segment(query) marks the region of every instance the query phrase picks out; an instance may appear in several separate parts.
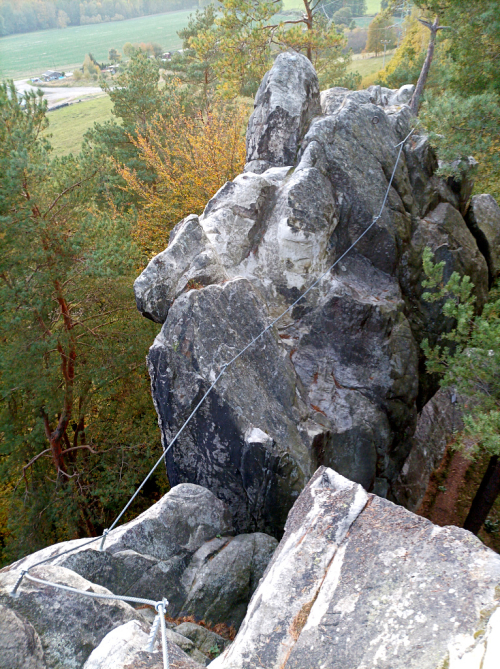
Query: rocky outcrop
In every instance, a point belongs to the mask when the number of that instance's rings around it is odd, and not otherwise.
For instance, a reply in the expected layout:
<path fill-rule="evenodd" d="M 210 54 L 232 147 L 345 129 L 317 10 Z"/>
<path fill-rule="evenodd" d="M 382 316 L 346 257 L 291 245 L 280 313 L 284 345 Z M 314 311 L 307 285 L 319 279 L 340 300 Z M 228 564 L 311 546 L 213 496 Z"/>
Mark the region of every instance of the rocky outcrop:
<path fill-rule="evenodd" d="M 244 622 L 233 644 L 209 666 L 214 669 L 308 669 L 313 666 L 334 669 L 355 669 L 377 667 L 396 669 L 434 669 L 440 667 L 477 669 L 496 666 L 500 644 L 500 609 L 498 597 L 500 582 L 500 556 L 487 548 L 469 532 L 453 527 L 441 528 L 399 506 L 371 494 L 327 468 L 320 468 L 297 501 L 288 518 L 284 536 L 251 602 Z"/>
<path fill-rule="evenodd" d="M 15 619 L 10 615 L 11 623 L 23 637 L 17 651 L 26 653 L 36 668 L 35 659 L 43 669 L 80 669 L 92 651 L 112 629 L 127 622 L 140 618 L 139 614 L 128 604 L 118 601 L 89 598 L 70 593 L 48 586 L 43 586 L 24 579 L 16 598 L 11 597 L 10 593 L 18 577 L 17 571 L 12 570 L 0 574 L 0 604 L 14 613 Z M 31 572 L 33 576 L 82 590 L 91 590 L 98 593 L 110 594 L 109 590 L 92 583 L 67 568 L 48 565 L 44 565 L 35 569 Z"/>
<path fill-rule="evenodd" d="M 320 94 L 310 62 L 300 55 L 281 54 L 261 84 L 247 135 L 246 171 L 218 191 L 199 218 L 183 222 L 165 251 L 151 262 L 135 283 L 140 310 L 164 324 L 147 357 L 153 393 L 165 448 L 227 363 L 288 307 L 287 314 L 227 370 L 167 455 L 168 476 L 173 484 L 187 481 L 205 486 L 231 507 L 237 533 L 260 531 L 280 537 L 288 511 L 318 465 L 327 465 L 382 496 L 389 495 L 411 449 L 418 409 L 437 391 L 436 380 L 427 376 L 419 345 L 425 336 L 432 342 L 454 324 L 441 316 L 440 304 L 423 302 L 422 252 L 428 245 L 445 264 L 445 279 L 454 271 L 467 274 L 474 280 L 478 310 L 484 304 L 488 287 L 488 266 L 461 214 L 470 185 L 465 178 L 448 183 L 437 176 L 438 161 L 425 136 L 415 131 L 409 139 L 411 116 L 407 104 L 412 86 L 395 91 L 375 86 L 364 92 L 335 88 Z M 372 228 L 331 272 L 324 273 L 368 228 L 381 211 Z M 202 257 L 208 259 L 198 284 L 189 284 Z M 182 231 L 194 237 L 184 251 L 178 240 Z M 319 284 L 293 308 L 294 301 L 317 279 Z M 397 167 L 399 144 L 407 138 Z"/>
<path fill-rule="evenodd" d="M 418 418 L 416 431 L 412 441 L 412 447 L 399 476 L 392 488 L 393 499 L 411 511 L 417 512 L 424 498 L 432 474 L 440 465 L 445 454 L 446 448 L 463 428 L 463 412 L 464 398 L 458 396 L 453 388 L 440 389 L 424 407 Z"/>
<path fill-rule="evenodd" d="M 467 223 L 477 242 L 478 246 L 485 257 L 488 265 L 490 280 L 490 286 L 500 275 L 500 208 L 494 198 L 490 195 L 486 194 L 478 195 L 472 197 L 466 218 Z"/>
<path fill-rule="evenodd" d="M 260 533 L 233 536 L 234 528 L 228 507 L 208 490 L 192 484 L 182 484 L 173 488 L 157 503 L 132 521 L 116 528 L 107 535 L 104 550 L 100 552 L 98 543 L 86 547 L 87 540 L 57 544 L 33 554 L 10 566 L 8 570 L 15 573 L 51 556 L 52 566 L 74 572 L 91 582 L 107 588 L 115 594 L 144 598 L 158 601 L 165 597 L 169 600 L 168 614 L 173 617 L 190 616 L 207 622 L 222 623 L 238 628 L 245 614 L 247 605 L 277 545 L 276 538 Z M 62 554 L 69 548 L 77 549 L 68 555 Z"/>
<path fill-rule="evenodd" d="M 228 507 L 207 490 L 193 484 L 182 484 L 175 487 L 158 502 L 135 519 L 109 532 L 102 552 L 97 543 L 88 545 L 88 539 L 66 542 L 45 548 L 3 569 L 0 573 L 0 647 L 6 651 L 0 655 L 0 668 L 55 669 L 102 669 L 132 666 L 153 666 L 162 660 L 160 650 L 149 655 L 144 651 L 152 620 L 151 611 L 143 608 L 136 609 L 121 601 L 90 598 L 23 579 L 16 598 L 10 595 L 21 569 L 31 568 L 30 575 L 81 590 L 161 601 L 164 597 L 168 599 L 167 614 L 173 618 L 191 615 L 192 619 L 238 628 L 245 615 L 247 606 L 277 546 L 277 540 L 261 532 L 236 536 Z M 217 634 L 195 624 L 184 623 L 175 629 L 169 622 L 168 639 L 179 669 L 190 669 L 205 664 L 228 644 Z M 42 559 L 50 562 L 36 567 Z"/>
<path fill-rule="evenodd" d="M 148 631 L 142 623 L 136 621 L 132 621 L 115 629 L 106 635 L 99 646 L 92 653 L 82 669 L 163 669 L 162 653 L 160 643 L 157 639 L 154 651 L 148 653 L 145 649 L 148 645 Z M 197 662 L 182 651 L 172 638 L 180 635 L 173 635 L 169 630 L 169 636 L 167 640 L 170 669 L 200 669 L 206 665 L 206 657 L 202 656 L 202 663 Z"/>
<path fill-rule="evenodd" d="M 260 173 L 269 167 L 293 165 L 295 160 L 300 143 L 313 117 L 320 113 L 320 99 L 318 81 L 313 67 L 306 57 L 297 53 L 282 53 L 277 56 L 274 66 L 265 76 L 256 96 L 255 110 L 250 118 L 247 136 L 247 171 Z"/>

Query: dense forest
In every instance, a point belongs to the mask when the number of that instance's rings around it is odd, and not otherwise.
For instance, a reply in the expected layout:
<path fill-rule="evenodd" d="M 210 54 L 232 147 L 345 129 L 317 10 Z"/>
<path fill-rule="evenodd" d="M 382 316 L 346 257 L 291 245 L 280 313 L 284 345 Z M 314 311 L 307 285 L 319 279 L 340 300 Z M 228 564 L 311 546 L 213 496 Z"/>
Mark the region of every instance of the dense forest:
<path fill-rule="evenodd" d="M 337 85 L 359 88 L 362 78 L 349 73 L 344 34 L 318 8 L 301 23 L 276 23 L 274 7 L 264 0 L 253 0 L 251 14 L 244 0 L 224 0 L 218 12 L 211 5 L 194 13 L 181 35 L 185 49 L 174 55 L 166 73 L 164 63 L 137 50 L 123 66 L 112 88 L 103 84 L 113 103 L 114 120 L 89 130 L 80 154 L 57 159 L 44 132 L 48 125 L 46 104 L 41 94 L 29 93 L 20 99 L 9 81 L 0 87 L 0 215 L 2 246 L 0 257 L 0 562 L 5 563 L 52 542 L 101 533 L 134 490 L 161 449 L 144 356 L 159 328 L 136 313 L 131 283 L 152 256 L 167 247 L 169 232 L 186 214 L 201 213 L 206 202 L 225 182 L 241 172 L 245 155 L 244 132 L 257 86 L 278 51 L 292 48 L 307 55 L 316 67 L 322 88 Z M 428 133 L 441 161 L 441 173 L 451 177 L 465 167 L 469 154 L 476 157 L 476 191 L 500 195 L 499 129 L 500 125 L 500 8 L 497 0 L 418 0 L 406 20 L 402 41 L 392 61 L 369 82 L 395 87 L 417 82 L 428 52 L 429 30 L 418 20 L 439 20 L 454 30 L 441 30 L 416 120 Z M 465 428 L 479 458 L 500 457 L 500 304 L 496 290 L 482 316 L 475 314 L 466 279 L 456 276 L 448 286 L 429 257 L 427 264 L 430 292 L 438 290 L 457 326 L 451 334 L 454 343 L 426 350 L 429 370 L 473 398 Z M 165 10 L 171 3 L 153 0 L 137 2 L 1 2 L 4 31 L 49 27 L 62 11 L 72 23 L 100 14 L 101 18 Z M 139 513 L 168 488 L 162 471 L 145 488 L 131 514 Z M 14 11 L 26 14 L 24 28 L 20 18 L 9 19 Z"/>
<path fill-rule="evenodd" d="M 199 4 L 196 0 L 41 0 L 0 0 L 0 36 L 18 33 L 80 25 L 99 23 L 110 21 L 117 21 L 181 9 L 188 9 Z"/>

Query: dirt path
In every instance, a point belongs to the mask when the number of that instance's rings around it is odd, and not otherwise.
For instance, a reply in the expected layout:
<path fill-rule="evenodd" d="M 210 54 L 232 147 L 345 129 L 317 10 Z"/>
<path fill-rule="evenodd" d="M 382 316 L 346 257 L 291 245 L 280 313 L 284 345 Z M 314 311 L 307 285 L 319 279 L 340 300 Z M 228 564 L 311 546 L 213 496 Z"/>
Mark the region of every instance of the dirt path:
<path fill-rule="evenodd" d="M 105 95 L 100 87 L 94 86 L 62 87 L 36 87 L 29 84 L 27 80 L 19 80 L 14 82 L 18 93 L 24 93 L 31 90 L 41 90 L 44 96 L 47 101 L 49 110 L 62 104 L 66 104 L 82 100 L 86 100 L 100 96 Z"/>

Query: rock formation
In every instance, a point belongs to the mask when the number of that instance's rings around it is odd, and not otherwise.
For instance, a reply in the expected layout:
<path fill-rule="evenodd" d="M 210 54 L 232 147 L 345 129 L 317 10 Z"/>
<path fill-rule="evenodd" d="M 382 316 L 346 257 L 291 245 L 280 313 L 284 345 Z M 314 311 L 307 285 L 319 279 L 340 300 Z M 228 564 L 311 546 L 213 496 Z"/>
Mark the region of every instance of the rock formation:
<path fill-rule="evenodd" d="M 152 507 L 132 521 L 116 528 L 107 535 L 104 551 L 99 551 L 99 543 L 88 545 L 88 539 L 60 543 L 41 550 L 0 571 L 0 647 L 7 651 L 0 655 L 0 669 L 26 668 L 41 669 L 79 669 L 85 664 L 86 669 L 105 669 L 109 657 L 110 666 L 119 667 L 119 662 L 144 651 L 152 620 L 147 611 L 135 609 L 127 603 L 89 598 L 23 580 L 17 598 L 9 596 L 20 571 L 50 558 L 49 563 L 33 568 L 33 576 L 82 590 L 144 598 L 159 602 L 164 596 L 169 600 L 168 613 L 170 617 L 191 616 L 195 619 L 238 628 L 245 615 L 248 603 L 277 545 L 276 539 L 261 533 L 235 535 L 228 507 L 207 490 L 193 484 L 182 484 L 174 488 Z M 176 646 L 171 652 L 183 658 L 179 668 L 192 669 L 188 656 L 198 664 L 208 662 L 207 644 L 224 647 L 225 641 L 216 634 L 195 625 L 183 624 L 169 631 L 169 641 Z M 111 658 L 117 647 L 121 648 L 119 658 Z M 71 554 L 64 554 L 69 549 L 75 549 Z"/>
<path fill-rule="evenodd" d="M 446 388 L 438 391 L 424 407 L 418 418 L 416 431 L 412 441 L 412 447 L 399 476 L 393 486 L 392 492 L 396 501 L 411 511 L 417 512 L 424 498 L 429 482 L 432 473 L 439 468 L 445 454 L 446 448 L 456 437 L 456 433 L 463 429 L 463 409 L 466 402 L 465 398 L 458 396 L 453 388 Z"/>
<path fill-rule="evenodd" d="M 472 196 L 466 219 L 472 233 L 476 239 L 479 247 L 486 259 L 488 267 L 490 280 L 490 286 L 500 275 L 500 208 L 494 198 L 490 195 L 486 194 Z"/>
<path fill-rule="evenodd" d="M 214 669 L 313 669 L 371 669 L 377 667 L 391 669 L 494 669 L 500 656 L 500 557 L 467 531 L 454 527 L 441 528 L 386 500 L 373 495 L 327 468 L 320 468 L 298 499 L 288 518 L 284 536 L 249 606 L 246 618 L 233 644 L 209 666 Z"/>
<path fill-rule="evenodd" d="M 407 141 L 397 167 L 398 145 L 409 135 L 412 121 L 408 106 L 412 86 L 395 91 L 375 86 L 357 93 L 339 87 L 319 93 L 316 76 L 308 60 L 299 54 L 281 53 L 260 86 L 247 134 L 247 163 L 244 173 L 222 187 L 199 216 L 189 216 L 172 231 L 168 248 L 153 259 L 135 283 L 137 305 L 144 315 L 164 325 L 150 350 L 148 362 L 164 448 L 169 443 L 227 362 L 287 308 L 353 244 L 380 212 L 394 168 L 394 179 L 380 217 L 352 251 L 268 332 L 228 369 L 167 455 L 168 476 L 172 485 L 186 481 L 206 487 L 230 506 L 237 532 L 262 531 L 280 538 L 290 508 L 318 465 L 326 465 L 381 496 L 390 495 L 411 448 L 418 410 L 437 391 L 435 380 L 426 376 L 419 345 L 425 336 L 432 342 L 453 324 L 441 315 L 441 304 L 423 302 L 422 252 L 427 245 L 445 265 L 445 279 L 455 270 L 472 278 L 480 310 L 488 291 L 488 265 L 462 215 L 470 186 L 466 179 L 448 182 L 437 176 L 438 162 L 425 136 L 417 129 Z"/>
<path fill-rule="evenodd" d="M 232 538 L 233 554 L 226 553 L 224 576 L 221 564 L 214 572 L 216 578 L 196 577 L 198 594 L 206 587 L 204 602 L 213 615 L 229 610 L 229 619 L 246 615 L 233 643 L 204 627 L 190 622 L 168 623 L 167 636 L 171 669 L 198 669 L 208 665 L 214 669 L 371 669 L 377 667 L 391 669 L 496 669 L 500 652 L 500 557 L 467 531 L 453 527 L 440 528 L 398 505 L 372 494 L 328 468 L 320 467 L 297 499 L 287 519 L 284 535 L 280 543 L 256 533 L 251 543 L 242 535 Z M 117 570 L 93 570 L 93 583 L 62 564 L 73 558 L 76 569 L 99 565 L 98 551 L 92 557 L 81 541 L 73 543 L 74 555 L 62 555 L 71 542 L 46 548 L 5 569 L 0 574 L 0 669 L 164 669 L 159 639 L 152 652 L 147 649 L 149 632 L 154 615 L 153 609 L 135 608 L 123 602 L 94 599 L 23 580 L 15 599 L 10 594 L 20 569 L 52 555 L 51 563 L 32 569 L 34 575 L 84 590 L 106 594 L 111 591 L 95 583 L 107 577 L 114 585 L 114 593 L 121 594 Z M 107 555 L 117 559 L 126 552 L 121 574 L 126 581 L 131 549 L 117 550 L 132 541 L 140 551 L 151 550 L 157 555 L 188 555 L 185 573 L 204 573 L 200 566 L 217 561 L 227 550 L 213 551 L 209 545 L 221 546 L 210 534 L 226 526 L 227 508 L 207 490 L 183 483 L 144 514 L 110 534 Z M 144 569 L 140 587 L 147 589 L 149 572 L 153 570 L 151 591 L 157 598 L 174 591 L 173 602 L 167 613 L 176 615 L 176 579 L 184 582 L 186 577 L 171 572 L 161 584 L 152 568 Z M 245 614 L 241 593 L 252 596 Z M 237 565 L 244 565 L 237 579 Z M 169 563 L 166 557 L 155 565 Z"/>

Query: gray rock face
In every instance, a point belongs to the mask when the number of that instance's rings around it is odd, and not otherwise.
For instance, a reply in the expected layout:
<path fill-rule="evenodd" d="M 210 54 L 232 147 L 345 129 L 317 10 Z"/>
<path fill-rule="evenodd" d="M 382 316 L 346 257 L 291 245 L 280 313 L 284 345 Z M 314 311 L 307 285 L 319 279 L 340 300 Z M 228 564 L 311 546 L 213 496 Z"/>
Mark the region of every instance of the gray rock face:
<path fill-rule="evenodd" d="M 422 253 L 428 245 L 445 264 L 445 278 L 455 271 L 469 275 L 475 283 L 478 310 L 487 298 L 488 280 L 487 264 L 460 212 L 470 183 L 444 181 L 437 176 L 438 162 L 425 136 L 415 133 L 407 140 L 395 170 L 399 143 L 410 134 L 412 116 L 406 103 L 413 90 L 409 86 L 396 91 L 379 87 L 354 92 L 337 88 L 322 93 L 320 102 L 315 75 L 308 60 L 299 55 L 281 54 L 262 83 L 248 131 L 248 163 L 243 174 L 220 189 L 197 220 L 204 234 L 205 253 L 227 276 L 189 290 L 191 251 L 178 258 L 177 234 L 161 256 L 171 262 L 168 274 L 149 279 L 148 268 L 138 280 L 141 292 L 152 296 L 145 315 L 162 314 L 163 326 L 149 353 L 148 363 L 163 442 L 166 448 L 222 368 L 317 280 L 317 286 L 227 370 L 168 455 L 167 468 L 171 484 L 187 481 L 205 486 L 231 507 L 237 533 L 260 531 L 281 537 L 287 513 L 317 466 L 326 465 L 382 496 L 389 495 L 411 448 L 418 410 L 436 391 L 436 381 L 426 374 L 419 345 L 425 336 L 432 341 L 454 324 L 441 316 L 441 305 L 423 302 Z M 333 271 L 323 274 L 366 230 L 380 212 L 394 168 L 394 179 L 379 219 Z M 162 284 L 169 298 L 162 299 Z"/>
<path fill-rule="evenodd" d="M 163 669 L 162 651 L 159 639 L 157 639 L 154 651 L 150 653 L 145 651 L 148 641 L 148 631 L 145 625 L 137 621 L 132 621 L 114 629 L 106 635 L 99 645 L 92 653 L 82 669 Z M 170 665 L 171 669 L 199 669 L 204 666 L 206 662 L 198 663 L 181 650 L 181 648 L 171 639 L 181 635 L 173 635 L 169 629 L 167 641 Z"/>
<path fill-rule="evenodd" d="M 320 112 L 319 86 L 314 68 L 306 57 L 297 53 L 282 53 L 277 56 L 273 67 L 265 76 L 258 90 L 255 102 L 255 110 L 250 119 L 247 135 L 247 161 L 252 167 L 251 171 L 263 171 L 268 167 L 290 165 L 294 163 L 299 145 L 312 118 Z"/>
<path fill-rule="evenodd" d="M 170 483 L 174 485 L 183 480 L 190 480 L 210 489 L 232 509 L 236 531 L 263 529 L 269 531 L 284 521 L 287 512 L 306 481 L 307 453 L 299 423 L 302 409 L 291 362 L 283 356 L 275 334 L 270 331 L 258 347 L 249 352 L 251 367 L 244 361 L 231 367 L 185 430 L 186 437 L 173 446 L 166 457 Z M 148 360 L 154 395 L 164 439 L 167 444 L 214 379 L 224 361 L 260 332 L 268 323 L 265 307 L 259 295 L 246 279 L 235 279 L 224 284 L 211 286 L 204 290 L 190 291 L 175 302 L 161 331 L 151 349 Z M 256 427 L 262 434 L 261 443 L 255 440 Z M 257 415 L 260 421 L 258 427 L 252 422 Z M 260 373 L 264 366 L 270 372 L 265 375 Z"/>
<path fill-rule="evenodd" d="M 500 208 L 495 199 L 491 195 L 485 194 L 473 196 L 467 213 L 466 220 L 470 230 L 476 239 L 479 247 L 487 261 L 491 285 L 500 275 Z"/>
<path fill-rule="evenodd" d="M 13 611 L 0 604 L 0 669 L 45 669 L 42 645 L 38 636 L 32 625 Z"/>
<path fill-rule="evenodd" d="M 434 669 L 447 666 L 451 669 L 493 667 L 498 660 L 500 617 L 498 597 L 500 578 L 500 557 L 468 532 L 454 527 L 440 528 L 402 508 L 366 492 L 329 469 L 320 468 L 297 501 L 288 518 L 284 536 L 250 604 L 247 615 L 233 644 L 209 666 L 214 669 L 308 669 L 315 666 L 333 669 L 355 669 L 377 667 L 396 669 Z"/>
<path fill-rule="evenodd" d="M 411 451 L 392 490 L 394 500 L 411 511 L 417 511 L 421 504 L 428 486 L 431 474 L 440 464 L 445 453 L 446 447 L 454 437 L 454 433 L 463 429 L 462 413 L 463 399 L 458 396 L 453 389 L 440 389 L 424 407 L 418 419 Z"/>
<path fill-rule="evenodd" d="M 177 228 L 168 248 L 153 259 L 134 283 L 137 307 L 145 316 L 158 323 L 164 322 L 170 306 L 176 297 L 193 285 L 204 285 L 225 280 L 227 276 L 215 252 L 211 247 L 199 222 L 197 216 L 188 216 Z"/>
<path fill-rule="evenodd" d="M 9 624 L 15 626 L 19 635 L 20 620 L 24 629 L 24 640 L 20 636 L 20 645 L 16 652 L 31 652 L 28 656 L 34 667 L 44 667 L 48 669 L 80 669 L 92 651 L 112 629 L 127 622 L 138 619 L 140 615 L 129 605 L 123 602 L 90 598 L 66 592 L 53 587 L 36 584 L 24 579 L 19 589 L 18 598 L 13 598 L 9 595 L 19 575 L 14 571 L 0 573 L 0 604 L 14 613 L 15 619 L 11 614 Z M 35 569 L 31 572 L 33 576 L 83 590 L 92 590 L 99 593 L 110 594 L 109 590 L 89 582 L 69 569 L 47 565 Z"/>
<path fill-rule="evenodd" d="M 224 623 L 237 629 L 243 620 L 251 595 L 255 590 L 277 546 L 277 541 L 268 535 L 257 533 L 228 538 L 215 539 L 201 547 L 193 557 L 191 562 L 183 575 L 183 584 L 188 594 L 182 606 L 182 615 L 193 615 L 198 619 L 203 619 L 208 623 Z"/>
<path fill-rule="evenodd" d="M 10 566 L 7 570 L 15 580 L 20 569 L 25 569 L 46 558 L 52 557 L 52 568 L 106 588 L 115 594 L 144 598 L 158 601 L 165 597 L 169 600 L 168 614 L 173 617 L 192 615 L 198 620 L 214 623 L 224 623 L 238 628 L 245 614 L 248 603 L 277 545 L 276 538 L 260 533 L 232 536 L 234 529 L 228 507 L 208 490 L 192 484 L 182 484 L 173 488 L 158 502 L 134 520 L 117 528 L 108 534 L 103 551 L 98 550 L 98 543 L 88 546 L 82 545 L 68 556 L 63 554 L 75 542 L 67 542 L 46 548 Z M 191 655 L 195 648 L 190 641 L 185 639 L 180 647 Z"/>

